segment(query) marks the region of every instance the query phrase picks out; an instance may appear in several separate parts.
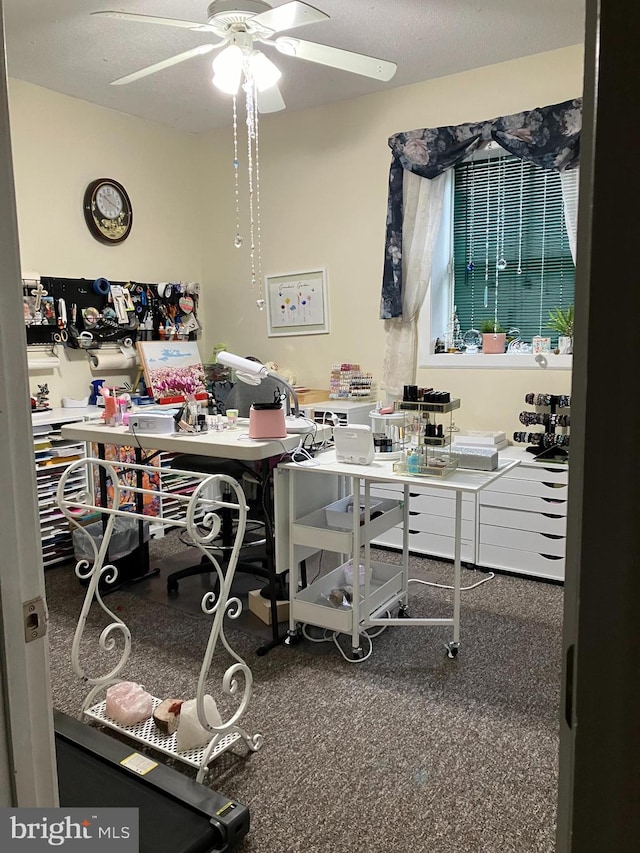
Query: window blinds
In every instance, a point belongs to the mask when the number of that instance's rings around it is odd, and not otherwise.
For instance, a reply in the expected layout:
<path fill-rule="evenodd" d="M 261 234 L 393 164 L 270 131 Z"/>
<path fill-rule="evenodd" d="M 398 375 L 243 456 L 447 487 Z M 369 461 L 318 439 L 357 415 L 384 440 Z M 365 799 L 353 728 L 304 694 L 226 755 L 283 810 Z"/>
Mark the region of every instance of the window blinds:
<path fill-rule="evenodd" d="M 512 156 L 501 156 L 455 166 L 454 193 L 454 300 L 463 333 L 472 328 L 479 329 L 483 321 L 496 319 L 504 330 L 519 329 L 521 340 L 530 342 L 534 335 L 546 335 L 556 341 L 558 333 L 547 327 L 549 311 L 556 307 L 566 308 L 573 303 L 575 272 L 565 222 L 560 174 Z"/>

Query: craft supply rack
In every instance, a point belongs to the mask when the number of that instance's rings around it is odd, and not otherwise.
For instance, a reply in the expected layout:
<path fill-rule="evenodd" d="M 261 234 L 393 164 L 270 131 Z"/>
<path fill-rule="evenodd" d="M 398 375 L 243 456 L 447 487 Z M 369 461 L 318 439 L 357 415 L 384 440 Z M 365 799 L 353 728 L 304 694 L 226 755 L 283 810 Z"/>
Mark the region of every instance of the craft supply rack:
<path fill-rule="evenodd" d="M 542 461 L 546 460 L 563 462 L 568 460 L 569 452 L 570 436 L 568 431 L 570 427 L 570 416 L 569 412 L 571 401 L 570 395 L 555 395 L 529 392 L 525 396 L 525 404 L 549 410 L 544 412 L 522 411 L 518 417 L 523 426 L 542 425 L 545 430 L 533 432 L 517 431 L 513 434 L 514 443 L 528 443 L 527 451 L 533 454 L 536 460 Z"/>
<path fill-rule="evenodd" d="M 173 490 L 150 490 L 142 486 L 144 475 L 149 479 L 158 472 L 154 466 L 87 458 L 71 464 L 60 479 L 57 492 L 57 504 L 72 525 L 80 529 L 83 516 L 100 511 L 103 519 L 103 536 L 99 543 L 86 532 L 94 557 L 93 562 L 79 560 L 74 571 L 80 580 L 88 584 L 72 646 L 72 665 L 75 675 L 92 687 L 82 704 L 80 716 L 120 732 L 132 739 L 196 769 L 198 782 L 202 782 L 212 761 L 242 739 L 251 751 L 259 750 L 263 741 L 262 734 L 251 735 L 238 724 L 247 709 L 252 690 L 252 672 L 248 665 L 230 646 L 224 631 L 224 617 L 237 618 L 242 610 L 242 601 L 229 595 L 246 526 L 247 507 L 243 491 L 235 480 L 223 474 L 204 474 L 173 469 L 172 474 L 193 486 L 194 479 L 198 481 L 192 494 L 183 495 Z M 199 721 L 212 735 L 204 747 L 181 752 L 176 751 L 176 734 L 164 735 L 156 727 L 151 717 L 137 725 L 123 726 L 105 715 L 106 700 L 96 702 L 97 697 L 111 685 L 125 680 L 121 675 L 130 658 L 132 642 L 131 633 L 124 621 L 106 606 L 102 596 L 104 590 L 117 581 L 118 568 L 109 561 L 109 546 L 116 518 L 138 519 L 139 529 L 149 518 L 142 512 L 145 495 L 163 498 L 182 504 L 183 510 L 178 516 L 153 518 L 154 523 L 183 528 L 210 564 L 219 585 L 219 592 L 206 591 L 201 603 L 202 611 L 213 619 L 199 674 L 196 695 Z M 204 715 L 204 699 L 214 653 L 221 646 L 233 660 L 222 676 L 222 693 L 233 697 L 238 706 L 220 726 L 210 726 Z M 101 650 L 118 658 L 107 673 L 90 674 L 81 661 L 81 647 L 89 613 L 94 601 L 112 622 L 100 632 L 99 645 Z M 114 489 L 110 507 L 100 507 L 86 490 L 78 493 L 74 485 L 81 470 L 86 482 L 93 482 L 96 473 L 110 481 Z M 221 510 L 232 513 L 236 531 L 229 559 L 224 572 L 217 558 L 216 540 L 221 532 Z M 131 495 L 135 496 L 135 510 L 122 508 Z M 221 487 L 231 491 L 231 499 L 222 501 Z M 162 700 L 154 696 L 153 710 Z"/>

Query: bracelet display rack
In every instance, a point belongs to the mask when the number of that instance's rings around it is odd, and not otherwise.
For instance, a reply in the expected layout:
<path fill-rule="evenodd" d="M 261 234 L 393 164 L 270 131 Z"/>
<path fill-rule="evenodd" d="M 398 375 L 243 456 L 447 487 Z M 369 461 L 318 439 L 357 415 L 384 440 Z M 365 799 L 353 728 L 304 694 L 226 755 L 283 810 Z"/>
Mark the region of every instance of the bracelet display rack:
<path fill-rule="evenodd" d="M 535 456 L 536 461 L 545 461 L 568 462 L 569 452 L 570 436 L 568 431 L 570 427 L 570 395 L 537 394 L 530 392 L 525 395 L 525 404 L 549 410 L 542 412 L 524 411 L 520 413 L 519 420 L 524 426 L 541 425 L 545 428 L 543 432 L 534 432 L 516 431 L 513 435 L 514 442 L 530 444 L 526 449 Z"/>
<path fill-rule="evenodd" d="M 402 458 L 394 463 L 393 470 L 399 473 L 421 476 L 446 477 L 455 471 L 458 465 L 457 459 L 452 456 L 449 449 L 453 425 L 452 412 L 460 407 L 460 399 L 451 399 L 448 392 L 435 392 L 431 397 L 439 394 L 443 397 L 442 401 L 422 400 L 403 400 L 394 404 L 394 410 L 406 414 L 405 435 L 409 435 L 410 447 L 402 453 Z M 448 414 L 448 426 L 444 426 Z"/>
<path fill-rule="evenodd" d="M 202 782 L 212 761 L 241 739 L 252 752 L 258 750 L 263 742 L 262 734 L 251 735 L 237 724 L 247 709 L 252 690 L 252 672 L 248 665 L 230 646 L 224 631 L 224 618 L 236 619 L 242 611 L 242 601 L 229 595 L 246 525 L 247 506 L 243 491 L 234 479 L 222 474 L 203 474 L 172 469 L 172 475 L 182 479 L 186 490 L 193 489 L 192 494 L 182 494 L 174 488 L 164 496 L 162 487 L 153 491 L 142 486 L 159 472 L 154 466 L 87 458 L 70 464 L 58 484 L 57 503 L 72 525 L 83 531 L 82 518 L 99 511 L 103 516 L 103 535 L 97 539 L 84 530 L 94 560 L 78 560 L 75 570 L 77 577 L 88 584 L 72 646 L 72 665 L 74 673 L 90 687 L 79 716 L 122 733 L 131 739 L 197 769 L 196 781 Z M 117 518 L 137 519 L 139 528 L 150 518 L 144 514 L 144 497 L 167 498 L 182 503 L 183 512 L 170 518 L 154 517 L 153 522 L 185 529 L 194 544 L 211 563 L 210 569 L 219 584 L 219 593 L 206 592 L 200 605 L 204 613 L 212 617 L 212 623 L 200 670 L 195 696 L 199 721 L 211 735 L 205 746 L 180 752 L 176 747 L 177 734 L 165 735 L 156 727 L 152 716 L 134 725 L 122 725 L 106 715 L 106 700 L 96 702 L 100 693 L 111 685 L 127 680 L 121 676 L 130 658 L 132 643 L 130 628 L 103 603 L 102 590 L 117 580 L 119 570 L 109 559 L 109 546 Z M 216 648 L 222 647 L 233 661 L 223 674 L 221 693 L 234 698 L 230 703 L 235 708 L 226 720 L 215 726 L 206 719 L 204 701 L 210 669 Z M 94 601 L 111 621 L 101 632 L 98 640 L 101 661 L 106 654 L 114 657 L 116 663 L 102 663 L 107 672 L 91 674 L 81 661 L 81 649 L 88 647 L 83 639 L 90 611 Z M 77 493 L 73 478 L 83 467 L 86 482 L 94 482 L 94 473 L 102 473 L 114 488 L 111 507 L 100 507 L 88 492 Z M 233 513 L 236 532 L 230 557 L 224 573 L 216 557 L 215 540 L 221 530 L 221 510 Z M 231 490 L 232 500 L 224 501 L 219 497 L 222 485 Z M 163 701 L 153 697 L 153 710 Z M 95 656 L 90 654 L 92 666 L 96 665 Z"/>

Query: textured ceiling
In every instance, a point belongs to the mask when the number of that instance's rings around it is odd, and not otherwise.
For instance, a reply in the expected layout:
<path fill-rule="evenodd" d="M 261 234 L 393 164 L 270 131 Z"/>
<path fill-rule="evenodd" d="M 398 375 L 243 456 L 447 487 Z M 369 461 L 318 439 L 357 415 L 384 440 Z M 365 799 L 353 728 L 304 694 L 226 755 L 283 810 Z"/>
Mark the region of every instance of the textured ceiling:
<path fill-rule="evenodd" d="M 9 75 L 74 97 L 191 132 L 200 132 L 230 124 L 230 99 L 211 85 L 211 56 L 201 56 L 125 86 L 111 87 L 109 81 L 203 43 L 218 41 L 215 36 L 142 23 L 89 16 L 92 11 L 108 9 L 206 22 L 207 0 L 4 0 Z M 331 18 L 290 33 L 301 38 L 395 61 L 399 67 L 389 84 L 284 56 L 271 48 L 263 48 L 284 73 L 279 85 L 289 110 L 299 110 L 583 42 L 584 0 L 311 0 Z M 272 6 L 280 6 L 285 0 L 270 0 Z"/>

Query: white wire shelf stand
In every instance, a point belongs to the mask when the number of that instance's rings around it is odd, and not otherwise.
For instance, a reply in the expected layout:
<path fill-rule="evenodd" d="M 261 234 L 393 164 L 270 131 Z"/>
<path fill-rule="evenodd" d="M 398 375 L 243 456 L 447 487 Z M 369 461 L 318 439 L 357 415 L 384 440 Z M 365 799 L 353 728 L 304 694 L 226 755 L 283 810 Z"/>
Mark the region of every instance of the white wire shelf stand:
<path fill-rule="evenodd" d="M 77 560 L 75 574 L 88 585 L 72 643 L 71 661 L 74 672 L 90 689 L 81 706 L 80 718 L 94 721 L 123 733 L 157 751 L 197 769 L 196 781 L 202 782 L 215 758 L 242 740 L 251 752 L 257 751 L 263 744 L 262 734 L 250 734 L 238 724 L 246 711 L 251 697 L 253 677 L 249 666 L 230 645 L 225 635 L 224 618 L 238 619 L 243 607 L 240 598 L 229 596 L 246 527 L 247 507 L 243 490 L 233 478 L 222 474 L 207 474 L 171 469 L 176 478 L 183 478 L 193 490 L 190 494 L 175 493 L 175 478 L 170 491 L 161 486 L 150 488 L 142 484 L 147 474 L 149 485 L 158 478 L 159 469 L 155 466 L 102 460 L 90 457 L 70 464 L 59 481 L 56 498 L 58 505 L 71 524 L 83 531 L 82 517 L 99 512 L 103 519 L 103 537 L 99 542 L 85 530 L 87 544 L 94 558 Z M 121 676 L 131 657 L 132 641 L 130 628 L 105 604 L 101 587 L 106 589 L 118 579 L 118 567 L 108 560 L 110 543 L 118 517 L 185 529 L 193 544 L 211 564 L 218 591 L 207 591 L 200 602 L 203 613 L 213 618 L 199 674 L 195 698 L 199 722 L 212 736 L 203 747 L 180 752 L 176 749 L 177 734 L 165 735 L 156 727 L 152 717 L 135 725 L 123 725 L 105 715 L 106 700 L 97 701 L 99 695 L 111 685 L 128 680 Z M 220 725 L 214 726 L 206 719 L 204 701 L 205 694 L 217 695 L 207 687 L 214 654 L 222 648 L 233 660 L 222 675 L 221 692 L 233 698 L 234 709 Z M 95 601 L 110 621 L 97 638 L 100 651 L 117 657 L 108 671 L 91 672 L 83 665 L 81 648 L 89 614 Z M 92 475 L 102 473 L 111 487 L 110 506 L 99 506 L 89 491 L 78 491 L 73 479 L 79 469 L 85 469 L 87 483 L 94 482 Z M 232 549 L 226 554 L 224 572 L 217 557 L 216 541 L 221 534 L 221 510 L 234 514 Z M 181 513 L 167 517 L 145 515 L 143 501 L 147 497 L 161 506 L 167 497 L 181 505 Z M 162 700 L 153 696 L 153 711 Z M 220 496 L 224 487 L 225 500 Z"/>

